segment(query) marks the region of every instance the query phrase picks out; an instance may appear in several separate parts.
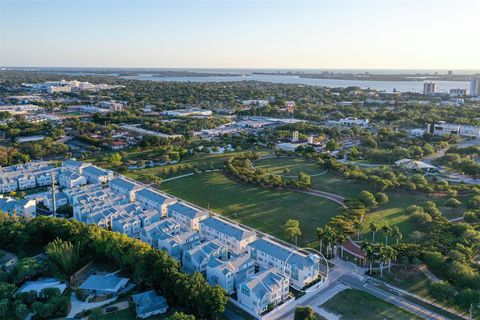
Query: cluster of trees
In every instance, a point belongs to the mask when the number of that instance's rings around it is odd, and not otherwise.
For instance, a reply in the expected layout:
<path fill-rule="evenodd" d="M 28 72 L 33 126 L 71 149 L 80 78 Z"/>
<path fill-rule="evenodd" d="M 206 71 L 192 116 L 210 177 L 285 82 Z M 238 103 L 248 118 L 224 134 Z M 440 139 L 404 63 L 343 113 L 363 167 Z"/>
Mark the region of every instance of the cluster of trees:
<path fill-rule="evenodd" d="M 141 288 L 154 288 L 160 291 L 168 299 L 169 304 L 183 306 L 201 317 L 210 318 L 223 311 L 227 300 L 226 294 L 220 286 L 211 287 L 200 273 L 189 275 L 180 272 L 178 263 L 163 251 L 155 250 L 150 246 L 138 240 L 130 238 L 123 234 L 111 232 L 102 228 L 73 221 L 48 217 L 38 217 L 29 221 L 1 214 L 0 219 L 0 244 L 8 250 L 16 252 L 41 248 L 58 238 L 72 243 L 79 246 L 80 256 L 86 259 L 109 263 L 132 275 L 134 282 Z M 60 252 L 71 252 L 74 257 L 75 248 L 71 249 L 57 241 L 56 249 L 51 249 Z M 70 270 L 67 266 L 71 265 L 71 258 L 69 263 L 56 262 L 60 270 Z"/>
<path fill-rule="evenodd" d="M 226 162 L 225 168 L 226 172 L 241 180 L 242 181 L 255 184 L 265 188 L 283 188 L 287 187 L 299 189 L 308 189 L 311 185 L 311 177 L 303 172 L 300 172 L 297 179 L 284 179 L 281 175 L 270 174 L 265 170 L 261 169 L 257 169 L 252 166 L 252 161 L 253 161 L 259 158 L 258 154 L 254 152 L 245 152 L 247 153 L 238 154 L 229 158 Z"/>
<path fill-rule="evenodd" d="M 474 146 L 473 147 L 463 148 L 450 148 L 445 155 L 435 160 L 435 164 L 447 167 L 464 174 L 474 177 L 480 177 L 480 164 L 476 161 L 480 156 L 480 147 Z"/>

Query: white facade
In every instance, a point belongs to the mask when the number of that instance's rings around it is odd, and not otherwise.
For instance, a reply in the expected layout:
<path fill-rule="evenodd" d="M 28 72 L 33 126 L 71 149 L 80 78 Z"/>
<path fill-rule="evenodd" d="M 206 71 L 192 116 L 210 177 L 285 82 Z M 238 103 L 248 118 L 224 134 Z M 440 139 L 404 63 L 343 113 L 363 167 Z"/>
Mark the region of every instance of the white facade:
<path fill-rule="evenodd" d="M 214 217 L 210 217 L 200 222 L 200 234 L 201 238 L 209 240 L 217 240 L 224 245 L 230 250 L 236 254 L 240 254 L 248 251 L 248 245 L 252 242 L 256 240 L 256 233 L 252 231 L 226 221 Z"/>
<path fill-rule="evenodd" d="M 209 262 L 206 273 L 207 281 L 213 286 L 218 285 L 225 289 L 228 294 L 234 293 L 238 285 L 254 275 L 255 269 L 254 260 L 250 258 L 248 254 L 245 254 L 225 261 L 223 261 L 216 259 Z"/>
<path fill-rule="evenodd" d="M 238 285 L 237 292 L 237 301 L 255 314 L 260 315 L 266 312 L 271 305 L 276 305 L 287 299 L 289 294 L 289 289 L 288 278 L 284 277 L 280 271 L 274 268 L 266 269 L 254 275 L 249 279 Z"/>
<path fill-rule="evenodd" d="M 480 79 L 472 79 L 470 85 L 470 96 L 475 97 L 476 97 L 480 96 Z"/>
<path fill-rule="evenodd" d="M 176 221 L 182 226 L 191 230 L 199 230 L 200 228 L 199 224 L 203 220 L 208 219 L 208 213 L 204 211 L 201 211 L 184 203 L 177 202 L 177 203 L 168 206 L 167 211 L 167 215 L 172 218 Z"/>
<path fill-rule="evenodd" d="M 18 185 L 18 189 L 20 190 L 24 190 L 28 189 L 35 188 L 37 184 L 36 185 L 36 180 L 34 175 L 29 174 L 27 175 L 22 175 L 17 178 Z"/>

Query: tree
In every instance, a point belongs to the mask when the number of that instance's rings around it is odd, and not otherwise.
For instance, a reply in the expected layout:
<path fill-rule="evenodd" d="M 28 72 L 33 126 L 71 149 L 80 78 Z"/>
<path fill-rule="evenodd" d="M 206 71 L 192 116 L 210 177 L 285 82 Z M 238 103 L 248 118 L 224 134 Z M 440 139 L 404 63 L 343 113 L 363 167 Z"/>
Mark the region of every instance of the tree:
<path fill-rule="evenodd" d="M 386 193 L 382 192 L 379 192 L 375 194 L 375 200 L 377 201 L 378 205 L 384 205 L 388 203 L 389 199 Z"/>
<path fill-rule="evenodd" d="M 399 226 L 393 226 L 392 229 L 391 234 L 396 240 L 396 244 L 398 244 L 401 239 L 402 241 L 403 235 L 398 227 Z"/>
<path fill-rule="evenodd" d="M 335 140 L 332 139 L 330 140 L 326 143 L 326 146 L 325 146 L 328 151 L 333 151 L 337 150 L 340 146 Z"/>
<path fill-rule="evenodd" d="M 313 309 L 309 306 L 297 306 L 295 310 L 294 320 L 315 320 L 319 319 L 315 316 L 315 313 Z"/>
<path fill-rule="evenodd" d="M 369 274 L 372 275 L 373 264 L 375 257 L 376 254 L 371 244 L 367 241 L 363 241 L 361 247 L 361 248 L 364 253 L 365 258 L 365 262 L 369 264 Z"/>
<path fill-rule="evenodd" d="M 5 282 L 1 282 L 0 285 L 0 300 L 6 299 L 10 299 L 13 295 L 14 294 L 16 289 L 15 285 Z"/>
<path fill-rule="evenodd" d="M 296 245 L 298 241 L 298 237 L 302 235 L 301 234 L 300 224 L 298 220 L 289 219 L 284 226 L 284 230 L 286 237 L 290 239 L 295 241 Z"/>
<path fill-rule="evenodd" d="M 10 304 L 8 299 L 4 299 L 0 300 L 0 319 L 6 319 Z"/>
<path fill-rule="evenodd" d="M 26 318 L 29 313 L 29 309 L 28 308 L 25 304 L 21 303 L 15 309 L 15 314 L 18 319 L 22 320 Z"/>
<path fill-rule="evenodd" d="M 320 227 L 317 227 L 316 231 L 316 235 L 319 242 L 319 250 L 321 254 L 322 252 L 323 246 L 323 242 L 325 233 L 324 229 Z"/>
<path fill-rule="evenodd" d="M 385 237 L 385 246 L 387 245 L 388 241 L 388 237 L 391 233 L 392 231 L 391 227 L 386 224 L 381 227 L 381 230 Z"/>
<path fill-rule="evenodd" d="M 450 198 L 445 202 L 445 206 L 453 208 L 457 208 L 461 206 L 461 202 L 458 200 L 454 198 Z"/>
<path fill-rule="evenodd" d="M 375 242 L 375 235 L 377 231 L 378 233 L 379 228 L 373 221 L 371 222 L 370 222 L 369 226 L 370 230 L 372 233 L 372 242 Z"/>
<path fill-rule="evenodd" d="M 185 313 L 176 311 L 172 316 L 167 319 L 170 320 L 195 320 L 195 316 L 186 314 Z"/>
<path fill-rule="evenodd" d="M 373 207 L 377 205 L 377 202 L 373 194 L 368 191 L 363 191 L 360 193 L 360 197 L 359 200 L 367 207 Z"/>
<path fill-rule="evenodd" d="M 476 195 L 471 198 L 467 204 L 467 207 L 470 209 L 476 209 L 480 208 L 480 195 Z"/>
<path fill-rule="evenodd" d="M 311 186 L 311 177 L 308 175 L 302 172 L 300 172 L 298 176 L 298 182 L 300 187 L 303 188 L 307 188 Z"/>
<path fill-rule="evenodd" d="M 46 246 L 46 250 L 49 258 L 52 263 L 57 266 L 60 270 L 68 279 L 78 269 L 79 265 L 79 253 L 80 247 L 78 243 L 74 245 L 70 242 L 62 240 L 58 238 Z"/>
<path fill-rule="evenodd" d="M 114 167 L 119 167 L 122 163 L 122 158 L 120 154 L 118 153 L 113 153 L 108 156 L 107 160 L 110 165 Z"/>
<path fill-rule="evenodd" d="M 361 239 L 360 238 L 360 232 L 362 228 L 362 222 L 358 219 L 354 219 L 353 223 L 353 227 L 354 227 L 357 233 L 357 240 Z"/>

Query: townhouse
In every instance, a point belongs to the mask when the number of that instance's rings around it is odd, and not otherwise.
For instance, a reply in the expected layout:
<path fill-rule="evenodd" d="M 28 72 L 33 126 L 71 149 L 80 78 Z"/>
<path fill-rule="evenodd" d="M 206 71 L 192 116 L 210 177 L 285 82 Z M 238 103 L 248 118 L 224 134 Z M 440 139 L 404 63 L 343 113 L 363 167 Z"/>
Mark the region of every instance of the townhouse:
<path fill-rule="evenodd" d="M 163 215 L 167 215 L 167 207 L 175 203 L 176 199 L 167 196 L 154 191 L 149 189 L 144 188 L 138 191 L 137 191 L 135 196 L 135 200 L 141 204 L 144 208 L 152 210 L 158 210 Z"/>
<path fill-rule="evenodd" d="M 190 250 L 196 246 L 200 245 L 200 237 L 198 231 L 193 230 L 189 231 L 181 232 L 175 235 L 172 235 L 165 233 L 162 234 L 158 237 L 157 246 L 159 250 L 165 250 L 168 254 L 170 256 L 178 261 L 181 261 L 183 253 Z"/>
<path fill-rule="evenodd" d="M 136 192 L 141 189 L 140 185 L 139 185 L 124 178 L 118 177 L 111 180 L 110 179 L 109 186 L 110 188 L 114 193 L 125 196 L 128 202 L 135 202 Z"/>
<path fill-rule="evenodd" d="M 216 258 L 220 260 L 224 260 L 228 258 L 228 251 L 226 247 L 222 245 L 219 241 L 215 240 L 210 240 L 212 241 L 205 242 L 189 250 L 184 252 L 182 258 L 182 267 L 184 271 L 190 273 L 199 272 L 205 274 L 208 264 L 211 260 Z"/>
<path fill-rule="evenodd" d="M 158 240 L 161 236 L 165 235 L 172 236 L 181 233 L 181 226 L 172 219 L 168 218 L 166 219 L 160 220 L 156 222 L 146 226 L 141 230 L 140 235 L 140 240 L 147 243 L 156 248 L 158 248 Z"/>
<path fill-rule="evenodd" d="M 104 170 L 99 168 L 95 166 L 87 166 L 87 167 L 83 169 L 83 174 L 86 178 L 88 183 L 93 184 L 99 184 L 106 183 L 109 181 L 113 179 L 113 172 L 108 170 Z"/>
<path fill-rule="evenodd" d="M 305 254 L 293 250 L 276 242 L 262 238 L 250 244 L 249 249 L 250 257 L 255 260 L 260 267 L 269 268 L 273 267 L 285 273 L 285 275 L 289 278 L 291 286 L 298 288 L 303 288 L 313 281 L 317 280 L 320 275 L 320 257 L 315 254 Z"/>
<path fill-rule="evenodd" d="M 67 160 L 62 162 L 62 167 L 67 169 L 70 171 L 76 172 L 78 174 L 83 174 L 83 170 L 88 167 L 93 165 L 89 164 L 91 163 L 85 163 L 80 161 L 72 160 Z"/>
<path fill-rule="evenodd" d="M 61 187 L 68 188 L 73 188 L 87 184 L 87 180 L 86 180 L 85 176 L 79 174 L 72 171 L 67 170 L 63 170 L 59 175 L 58 178 L 58 182 Z"/>
<path fill-rule="evenodd" d="M 18 176 L 16 178 L 18 185 L 18 190 L 23 190 L 35 188 L 37 186 L 36 181 L 36 179 L 34 175 L 30 173 L 26 173 Z"/>
<path fill-rule="evenodd" d="M 18 190 L 18 186 L 17 181 L 9 177 L 0 177 L 0 193 L 6 193 L 13 192 Z"/>
<path fill-rule="evenodd" d="M 68 200 L 67 195 L 63 192 L 57 192 L 55 195 L 55 200 L 57 210 L 60 206 L 64 206 L 68 204 Z M 49 210 L 53 210 L 53 195 L 49 192 L 48 191 L 43 198 L 43 203 Z"/>
<path fill-rule="evenodd" d="M 15 214 L 21 216 L 29 217 L 33 217 L 36 213 L 36 201 L 34 200 L 22 199 L 20 200 L 8 197 L 4 197 L 0 195 L 0 211 L 7 213 L 11 215 Z"/>
<path fill-rule="evenodd" d="M 181 202 L 177 202 L 167 207 L 167 216 L 168 216 L 176 220 L 182 226 L 191 230 L 199 230 L 199 222 L 208 218 L 208 213 L 204 211 L 200 210 Z"/>
<path fill-rule="evenodd" d="M 232 294 L 240 283 L 244 282 L 254 274 L 255 270 L 254 260 L 247 254 L 244 254 L 225 261 L 222 261 L 218 259 L 213 259 L 208 263 L 206 272 L 207 280 L 211 285 L 218 285 L 225 289 L 228 294 Z"/>
<path fill-rule="evenodd" d="M 261 271 L 245 281 L 239 284 L 237 288 L 237 301 L 247 309 L 258 315 L 261 315 L 267 311 L 269 307 L 277 305 L 287 299 L 289 295 L 289 282 L 287 277 L 283 276 L 281 272 L 274 268 L 270 268 Z"/>
<path fill-rule="evenodd" d="M 242 227 L 215 217 L 210 217 L 200 222 L 200 235 L 202 239 L 212 240 L 216 239 L 231 251 L 236 254 L 240 254 L 248 251 L 248 245 L 252 242 L 256 240 L 256 234 L 253 230 L 248 230 Z"/>

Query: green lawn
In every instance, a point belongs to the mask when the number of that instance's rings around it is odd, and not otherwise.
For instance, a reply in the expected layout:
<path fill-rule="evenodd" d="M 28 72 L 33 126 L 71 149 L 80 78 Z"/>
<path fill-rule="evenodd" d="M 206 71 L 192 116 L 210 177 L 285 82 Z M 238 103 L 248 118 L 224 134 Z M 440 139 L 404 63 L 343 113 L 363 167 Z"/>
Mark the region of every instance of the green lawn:
<path fill-rule="evenodd" d="M 408 312 L 365 292 L 351 289 L 346 289 L 338 294 L 321 306 L 328 311 L 338 315 L 344 320 L 361 320 L 365 319 L 372 320 L 387 320 L 385 319 L 399 320 L 422 319 L 411 313 Z"/>
<path fill-rule="evenodd" d="M 319 226 L 325 225 L 331 217 L 339 213 L 341 207 L 334 202 L 321 198 L 305 194 L 289 191 L 282 192 L 264 189 L 232 180 L 221 173 L 217 172 L 196 175 L 162 183 L 161 189 L 178 197 L 206 208 L 208 207 L 216 212 L 252 227 L 281 238 L 284 238 L 282 226 L 288 219 L 299 219 L 302 230 L 302 235 L 299 239 L 299 245 L 303 245 L 308 241 L 315 241 L 315 229 Z"/>
<path fill-rule="evenodd" d="M 254 164 L 256 168 L 265 170 L 271 174 L 279 175 L 284 176 L 297 176 L 301 172 L 311 175 L 318 174 L 326 170 L 321 168 L 313 161 L 311 161 L 300 158 L 277 157 L 275 158 L 270 158 L 257 160 Z"/>

